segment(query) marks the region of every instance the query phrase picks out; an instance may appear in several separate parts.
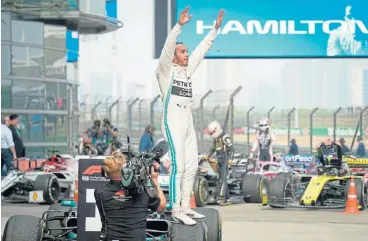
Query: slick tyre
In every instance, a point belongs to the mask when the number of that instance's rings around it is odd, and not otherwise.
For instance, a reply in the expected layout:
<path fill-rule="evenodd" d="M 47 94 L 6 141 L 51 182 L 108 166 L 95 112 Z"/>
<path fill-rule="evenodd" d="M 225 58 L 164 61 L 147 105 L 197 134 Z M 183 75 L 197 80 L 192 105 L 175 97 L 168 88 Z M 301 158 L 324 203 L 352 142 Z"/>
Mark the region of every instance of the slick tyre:
<path fill-rule="evenodd" d="M 61 191 L 60 185 L 58 180 L 56 176 L 52 174 L 43 174 L 45 175 L 40 175 L 37 177 L 34 185 L 35 191 L 39 191 L 37 190 L 43 191 L 43 197 L 45 201 L 46 204 L 51 205 L 59 201 L 59 198 Z"/>
<path fill-rule="evenodd" d="M 206 205 L 207 205 L 209 197 L 209 185 L 207 179 L 201 176 L 197 175 L 195 179 L 193 190 L 194 191 L 194 195 L 197 207 L 202 207 Z"/>
<path fill-rule="evenodd" d="M 42 223 L 41 218 L 35 217 L 33 216 L 17 215 L 9 218 L 6 224 L 4 229 L 2 241 L 33 241 L 33 240 L 37 241 L 42 240 Z"/>
<path fill-rule="evenodd" d="M 198 219 L 198 221 L 202 221 L 206 223 L 207 227 L 207 237 L 208 237 L 207 241 L 222 241 L 222 222 L 221 217 L 218 210 L 211 208 L 196 208 L 195 211 L 199 213 L 204 215 L 206 217 L 203 219 Z"/>
<path fill-rule="evenodd" d="M 359 209 L 361 210 L 366 210 L 364 209 L 368 208 L 368 186 L 364 183 L 363 179 L 356 179 L 354 180 L 357 192 L 357 198 L 359 205 Z M 345 199 L 346 201 L 348 197 L 349 186 L 350 188 L 351 179 L 349 179 L 346 184 Z"/>
<path fill-rule="evenodd" d="M 173 224 L 171 229 L 171 241 L 207 241 L 207 227 L 205 223 L 203 222 L 197 221 L 196 225 L 191 226 L 180 224 Z"/>
<path fill-rule="evenodd" d="M 250 175 L 244 175 L 243 177 L 242 184 L 241 189 L 242 187 L 242 193 L 244 201 L 248 203 L 262 203 L 268 196 L 269 185 L 269 181 L 263 176 L 258 174 L 252 174 Z"/>
<path fill-rule="evenodd" d="M 280 205 L 273 205 L 274 201 L 271 200 L 276 199 L 284 199 L 288 197 L 292 197 L 291 188 L 290 178 L 285 177 L 281 176 L 282 177 L 276 176 L 278 177 L 273 178 L 270 183 L 269 196 L 269 206 L 275 208 L 279 208 L 286 207 L 286 204 L 280 203 Z"/>

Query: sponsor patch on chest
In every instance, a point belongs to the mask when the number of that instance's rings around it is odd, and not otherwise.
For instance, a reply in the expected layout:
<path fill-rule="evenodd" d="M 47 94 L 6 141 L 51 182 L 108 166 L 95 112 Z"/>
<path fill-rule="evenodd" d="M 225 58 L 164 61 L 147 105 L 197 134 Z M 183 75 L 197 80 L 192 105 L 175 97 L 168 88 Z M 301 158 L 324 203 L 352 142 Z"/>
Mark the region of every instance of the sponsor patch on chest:
<path fill-rule="evenodd" d="M 182 81 L 174 79 L 173 81 L 171 93 L 173 95 L 175 95 L 183 97 L 192 97 L 192 82 L 186 81 Z"/>

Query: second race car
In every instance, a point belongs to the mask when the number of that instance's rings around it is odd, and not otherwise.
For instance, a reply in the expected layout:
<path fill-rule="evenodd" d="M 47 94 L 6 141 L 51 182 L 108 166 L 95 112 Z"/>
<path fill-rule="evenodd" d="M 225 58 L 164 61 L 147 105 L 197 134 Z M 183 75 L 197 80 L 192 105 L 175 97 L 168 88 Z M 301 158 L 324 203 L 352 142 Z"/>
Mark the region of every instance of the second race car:
<path fill-rule="evenodd" d="M 318 149 L 317 158 L 321 164 L 317 168 L 317 176 L 310 175 L 290 176 L 277 177 L 271 180 L 268 198 L 268 205 L 275 208 L 288 207 L 323 208 L 344 208 L 347 200 L 350 183 L 354 180 L 357 192 L 357 198 L 360 209 L 365 209 L 368 205 L 368 187 L 361 176 L 352 176 L 347 165 L 343 160 L 341 152 L 341 147 L 335 143 L 326 145 L 322 144 Z"/>
<path fill-rule="evenodd" d="M 74 171 L 69 170 L 65 163 L 66 159 L 70 159 L 70 155 L 53 155 L 40 166 L 34 169 L 23 172 L 15 170 L 9 172 L 9 174 L 1 181 L 1 194 L 5 201 L 14 202 L 18 202 L 41 203 L 52 204 L 60 200 L 72 198 L 74 194 L 76 175 Z"/>

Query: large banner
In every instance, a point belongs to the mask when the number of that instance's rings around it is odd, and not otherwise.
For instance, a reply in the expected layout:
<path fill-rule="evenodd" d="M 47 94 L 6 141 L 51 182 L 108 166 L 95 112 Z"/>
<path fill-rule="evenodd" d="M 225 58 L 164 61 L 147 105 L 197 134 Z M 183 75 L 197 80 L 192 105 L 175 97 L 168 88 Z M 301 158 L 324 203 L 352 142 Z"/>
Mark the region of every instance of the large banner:
<path fill-rule="evenodd" d="M 211 58 L 291 58 L 350 57 L 368 57 L 368 0 L 311 0 L 307 1 L 285 0 L 261 0 L 257 1 L 247 0 L 233 0 L 229 1 L 221 0 L 177 0 L 176 7 L 178 15 L 182 9 L 189 5 L 194 16 L 190 22 L 184 27 L 179 39 L 186 44 L 191 52 L 212 27 L 217 14 L 220 9 L 225 9 L 226 13 L 222 27 L 218 32 L 219 35 L 206 57 Z"/>

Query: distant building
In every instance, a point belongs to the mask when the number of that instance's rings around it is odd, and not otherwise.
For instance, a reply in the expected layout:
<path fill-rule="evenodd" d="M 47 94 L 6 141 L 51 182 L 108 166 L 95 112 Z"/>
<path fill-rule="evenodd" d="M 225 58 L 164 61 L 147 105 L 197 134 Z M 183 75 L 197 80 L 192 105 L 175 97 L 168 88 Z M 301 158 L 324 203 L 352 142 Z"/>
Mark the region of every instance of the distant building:
<path fill-rule="evenodd" d="M 54 0 L 32 1 L 2 1 L 1 10 L 1 48 L 2 52 L 1 65 L 1 114 L 19 114 L 20 126 L 27 157 L 44 157 L 48 149 L 58 150 L 63 153 L 68 153 L 72 154 L 74 133 L 78 133 L 78 77 L 78 67 L 77 58 L 70 62 L 67 58 L 69 52 L 67 41 L 69 34 L 71 39 L 78 39 L 78 32 L 84 34 L 96 34 L 117 30 L 123 23 L 106 17 L 107 7 L 113 1 L 99 0 L 93 0 L 63 1 L 63 4 L 56 4 Z M 78 57 L 78 52 L 73 54 Z"/>

